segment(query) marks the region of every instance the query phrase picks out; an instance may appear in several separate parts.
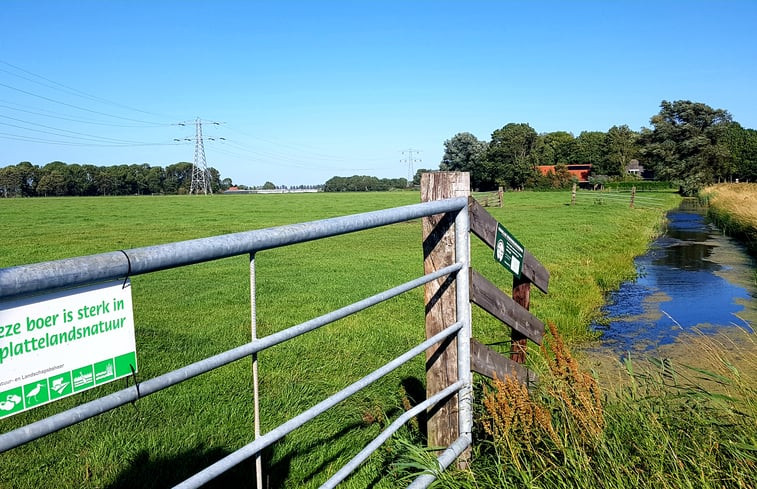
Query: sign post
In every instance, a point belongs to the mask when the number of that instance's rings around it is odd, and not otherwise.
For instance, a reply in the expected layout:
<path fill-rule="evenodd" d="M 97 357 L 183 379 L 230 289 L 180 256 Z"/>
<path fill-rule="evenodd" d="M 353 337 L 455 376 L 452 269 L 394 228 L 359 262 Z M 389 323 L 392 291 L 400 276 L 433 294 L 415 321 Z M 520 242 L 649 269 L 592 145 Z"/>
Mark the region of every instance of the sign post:
<path fill-rule="evenodd" d="M 133 374 L 137 369 L 131 286 L 129 282 L 118 281 L 0 303 L 0 419 Z"/>
<path fill-rule="evenodd" d="M 530 306 L 530 281 L 521 275 L 525 252 L 524 246 L 499 223 L 497 223 L 494 250 L 494 258 L 514 275 L 513 282 L 513 292 L 512 296 L 514 301 L 528 310 Z M 511 334 L 511 360 L 520 363 L 525 363 L 527 342 L 527 338 L 514 329 Z"/>

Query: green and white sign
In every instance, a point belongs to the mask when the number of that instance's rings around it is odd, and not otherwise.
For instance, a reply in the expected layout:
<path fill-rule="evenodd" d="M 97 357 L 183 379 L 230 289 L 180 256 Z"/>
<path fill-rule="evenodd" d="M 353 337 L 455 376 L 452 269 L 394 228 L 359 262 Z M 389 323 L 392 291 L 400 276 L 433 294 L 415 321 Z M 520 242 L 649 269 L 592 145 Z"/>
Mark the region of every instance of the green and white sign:
<path fill-rule="evenodd" d="M 0 419 L 56 400 L 132 374 L 137 369 L 131 286 L 129 282 L 118 281 L 17 300 L 0 303 Z"/>
<path fill-rule="evenodd" d="M 524 253 L 524 248 L 521 243 L 516 240 L 502 225 L 498 223 L 497 227 L 494 250 L 494 258 L 507 269 L 513 273 L 517 277 L 521 276 Z"/>

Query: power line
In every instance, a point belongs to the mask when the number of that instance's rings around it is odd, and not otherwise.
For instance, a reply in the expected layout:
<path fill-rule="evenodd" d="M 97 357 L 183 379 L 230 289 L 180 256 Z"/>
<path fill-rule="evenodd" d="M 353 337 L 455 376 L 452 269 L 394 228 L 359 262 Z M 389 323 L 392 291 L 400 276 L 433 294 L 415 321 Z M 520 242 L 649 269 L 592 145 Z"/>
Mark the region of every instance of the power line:
<path fill-rule="evenodd" d="M 57 100 L 25 90 L 2 83 L 0 83 L 0 86 L 31 96 L 36 97 L 51 102 L 76 109 L 121 120 L 146 124 L 155 124 L 152 122 L 146 121 L 124 117 L 122 117 L 82 107 Z"/>
<path fill-rule="evenodd" d="M 29 107 L 19 104 L 0 99 L 0 108 L 3 108 L 14 111 L 48 118 L 99 126 L 126 128 L 134 128 L 165 127 L 170 125 L 162 122 L 151 125 L 145 124 L 116 124 L 83 119 L 67 117 L 60 115 L 51 115 L 60 113 L 42 110 L 42 112 L 20 108 L 17 107 Z M 5 104 L 15 105 L 15 107 Z"/>
<path fill-rule="evenodd" d="M 16 70 L 40 79 L 50 83 L 51 85 L 26 77 L 20 75 L 7 70 L 0 70 L 13 76 L 56 90 L 71 94 L 94 101 L 137 112 L 164 118 L 170 118 L 170 117 L 130 106 L 94 95 L 58 82 L 15 65 L 3 60 L 0 60 L 1 63 Z"/>
<path fill-rule="evenodd" d="M 314 160 L 325 160 L 329 161 L 340 160 L 345 161 L 349 160 L 372 161 L 381 161 L 385 158 L 377 157 L 359 157 L 327 154 L 323 153 L 318 149 L 299 144 L 294 144 L 290 142 L 284 142 L 272 140 L 249 134 L 229 126 L 229 130 L 234 132 L 242 136 L 260 141 L 279 147 L 290 149 L 297 153 L 301 153 L 302 155 Z M 284 153 L 278 153 L 285 157 L 291 157 L 291 155 Z"/>
<path fill-rule="evenodd" d="M 7 123 L 0 122 L 0 124 L 8 126 L 31 131 L 76 139 L 105 142 L 115 142 L 127 144 L 139 143 L 136 141 L 119 139 L 77 132 L 37 123 L 23 120 L 8 116 L 0 115 L 0 118 L 11 120 L 34 126 L 50 129 L 59 132 L 54 132 L 37 129 L 34 129 Z M 65 134 L 61 134 L 61 132 L 85 137 L 77 137 L 69 136 Z"/>
<path fill-rule="evenodd" d="M 66 146 L 93 147 L 117 147 L 121 148 L 128 147 L 166 146 L 173 146 L 177 143 L 146 142 L 124 143 L 101 143 L 87 142 L 65 141 L 55 140 L 4 132 L 0 132 L 0 139 L 55 145 Z"/>

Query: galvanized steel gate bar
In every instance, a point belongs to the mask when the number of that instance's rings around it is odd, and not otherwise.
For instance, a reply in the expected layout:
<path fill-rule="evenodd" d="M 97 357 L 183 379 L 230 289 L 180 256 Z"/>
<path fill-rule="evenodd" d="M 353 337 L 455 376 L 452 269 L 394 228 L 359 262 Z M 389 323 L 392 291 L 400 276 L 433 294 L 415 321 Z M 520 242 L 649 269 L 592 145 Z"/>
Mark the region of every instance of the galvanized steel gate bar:
<path fill-rule="evenodd" d="M 177 486 L 183 488 L 198 487 L 260 451 L 311 419 L 397 368 L 435 343 L 456 333 L 458 349 L 458 381 L 401 416 L 325 483 L 323 487 L 333 487 L 346 477 L 390 436 L 412 417 L 452 394 L 459 392 L 460 436 L 439 458 L 440 469 L 444 470 L 471 442 L 472 418 L 472 391 L 469 348 L 471 333 L 468 278 L 469 258 L 469 227 L 467 199 L 461 197 L 323 220 L 153 246 L 0 269 L 0 299 L 77 286 L 245 254 L 253 255 L 259 251 L 374 228 L 440 213 L 456 213 L 456 263 L 450 266 L 287 329 L 259 339 L 254 334 L 251 342 L 167 373 L 4 434 L 0 435 L 0 453 L 8 450 L 237 360 L 241 359 L 389 299 L 433 280 L 452 274 L 456 277 L 458 319 L 456 323 L 356 382 L 234 452 Z M 417 479 L 411 487 L 427 487 L 435 478 L 427 475 Z M 251 294 L 253 328 L 255 320 L 254 294 Z M 251 264 L 251 286 L 254 291 L 254 260 Z"/>

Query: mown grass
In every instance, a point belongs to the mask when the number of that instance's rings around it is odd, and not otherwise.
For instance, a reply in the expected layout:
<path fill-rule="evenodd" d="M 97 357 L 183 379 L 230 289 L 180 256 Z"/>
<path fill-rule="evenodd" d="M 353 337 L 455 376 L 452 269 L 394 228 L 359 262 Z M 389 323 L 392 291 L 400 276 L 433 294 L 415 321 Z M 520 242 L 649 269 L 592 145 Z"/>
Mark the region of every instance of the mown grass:
<path fill-rule="evenodd" d="M 249 361 L 240 361 L 201 377 L 0 455 L 0 487 L 165 487 L 177 483 L 203 467 L 252 440 L 252 411 Z M 246 196 L 0 199 L 4 245 L 0 261 L 2 267 L 338 216 L 418 202 L 417 192 L 366 194 L 250 195 Z M 545 320 L 557 323 L 570 344 L 590 338 L 587 325 L 597 317 L 606 292 L 634 274 L 632 259 L 643 251 L 663 220 L 661 207 L 629 209 L 627 205 L 584 203 L 569 207 L 570 193 L 506 193 L 504 207 L 487 209 L 551 270 L 550 294 L 532 293 L 532 311 Z M 420 220 L 384 228 L 259 253 L 256 259 L 259 336 L 270 334 L 418 276 L 422 273 Z M 250 340 L 248 257 L 236 257 L 132 278 L 140 379 L 147 379 Z M 297 414 L 419 342 L 423 336 L 423 297 L 420 289 L 260 354 L 263 432 Z M 422 390 L 424 361 L 420 358 L 284 439 L 265 454 L 265 475 L 271 487 L 312 487 L 321 484 Z M 391 445 L 376 454 L 344 484 L 348 487 L 394 487 L 399 483 L 389 468 L 398 451 Z M 119 381 L 0 422 L 3 432 L 123 387 Z M 492 259 L 490 250 L 474 239 L 472 265 L 504 289 L 509 289 L 513 279 Z M 474 335 L 481 341 L 507 349 L 508 332 L 483 312 L 474 310 Z M 254 468 L 247 462 L 216 482 L 217 487 L 251 485 Z M 665 193 L 665 203 L 673 207 L 678 197 Z M 418 441 L 418 433 L 410 427 L 404 437 Z"/>

